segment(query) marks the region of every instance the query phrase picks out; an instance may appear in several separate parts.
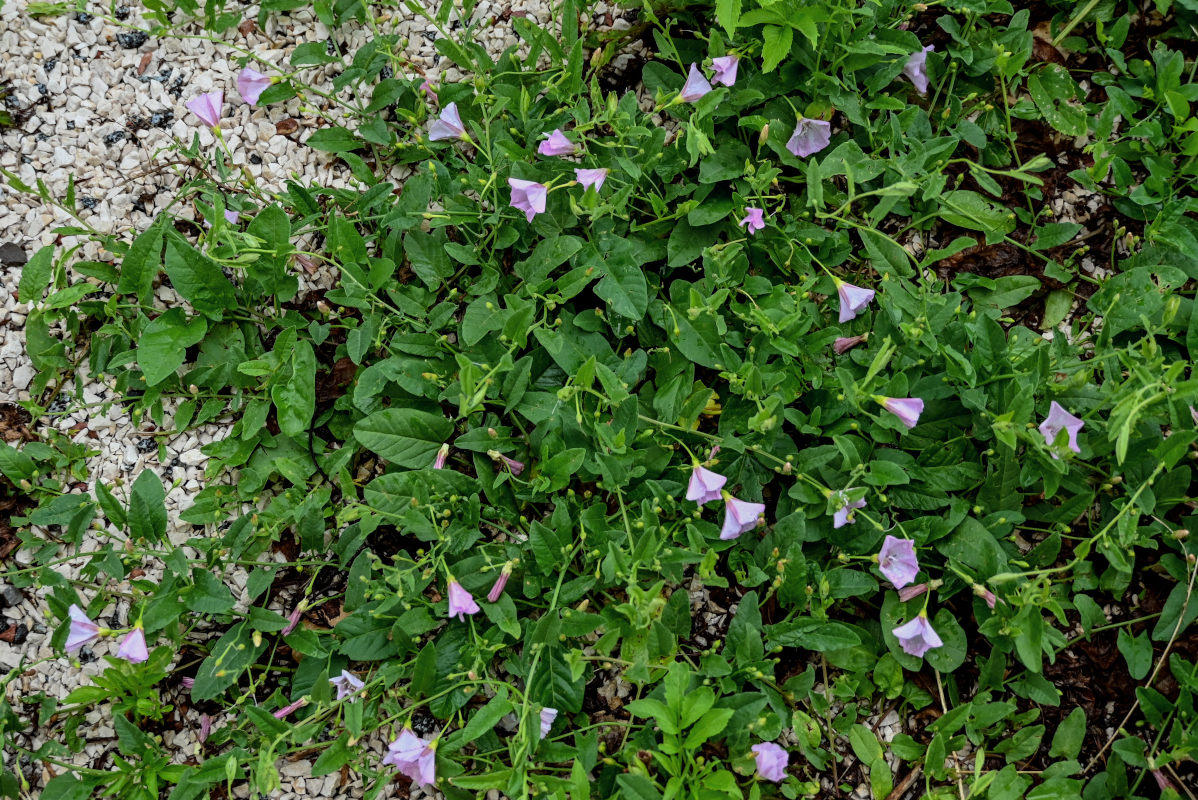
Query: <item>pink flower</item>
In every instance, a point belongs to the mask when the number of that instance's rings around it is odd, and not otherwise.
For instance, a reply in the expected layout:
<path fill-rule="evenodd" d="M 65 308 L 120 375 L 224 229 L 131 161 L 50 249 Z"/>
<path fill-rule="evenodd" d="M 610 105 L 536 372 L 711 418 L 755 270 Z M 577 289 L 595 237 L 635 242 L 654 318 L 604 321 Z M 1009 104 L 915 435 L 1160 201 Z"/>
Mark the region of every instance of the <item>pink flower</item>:
<path fill-rule="evenodd" d="M 439 118 L 431 127 L 429 133 L 430 142 L 448 139 L 461 139 L 465 140 L 469 138 L 466 132 L 455 102 L 451 102 L 442 110 Z"/>
<path fill-rule="evenodd" d="M 839 279 L 835 279 L 837 293 L 840 301 L 839 323 L 843 323 L 854 319 L 858 313 L 871 302 L 875 295 L 875 291 L 850 284 Z"/>
<path fill-rule="evenodd" d="M 66 652 L 72 653 L 97 640 L 100 635 L 99 626 L 87 617 L 84 611 L 73 603 L 68 610 L 68 615 L 71 621 L 65 646 Z"/>
<path fill-rule="evenodd" d="M 547 197 L 547 187 L 540 183 L 512 178 L 508 178 L 508 182 L 511 189 L 511 206 L 525 213 L 527 221 L 531 222 L 537 213 L 545 213 Z"/>
<path fill-rule="evenodd" d="M 991 610 L 994 609 L 997 603 L 997 597 L 989 590 L 980 584 L 974 584 L 973 587 L 974 594 L 983 599 Z"/>
<path fill-rule="evenodd" d="M 502 594 L 512 572 L 512 565 L 510 561 L 505 563 L 501 570 L 499 577 L 496 580 L 487 595 L 487 600 L 492 603 L 496 603 Z"/>
<path fill-rule="evenodd" d="M 575 168 L 576 181 L 585 188 L 584 189 L 594 186 L 595 190 L 599 191 L 602 187 L 609 172 L 607 168 L 585 169 Z"/>
<path fill-rule="evenodd" d="M 1075 453 L 1081 453 L 1076 437 L 1084 425 L 1084 421 L 1072 415 L 1056 402 L 1052 401 L 1049 414 L 1039 427 L 1039 430 L 1044 437 L 1048 446 L 1053 448 L 1059 433 L 1063 430 L 1067 431 L 1068 443 L 1068 448 Z M 1051 453 L 1054 459 L 1060 458 L 1055 449 Z"/>
<path fill-rule="evenodd" d="M 727 540 L 738 538 L 742 534 L 756 527 L 759 519 L 766 509 L 764 504 L 742 501 L 725 492 L 723 496 L 726 503 L 724 522 L 720 534 L 720 539 Z"/>
<path fill-rule="evenodd" d="M 409 729 L 405 728 L 396 740 L 388 746 L 388 753 L 382 758 L 382 763 L 395 766 L 400 772 L 416 783 L 431 786 L 435 786 L 435 744 L 417 736 Z"/>
<path fill-rule="evenodd" d="M 247 66 L 238 74 L 237 83 L 237 89 L 244 100 L 251 105 L 257 105 L 261 93 L 273 83 L 271 78 Z"/>
<path fill-rule="evenodd" d="M 419 86 L 419 90 L 425 93 L 432 103 L 436 104 L 439 102 L 439 98 L 435 90 L 430 84 L 428 80 L 424 80 Z"/>
<path fill-rule="evenodd" d="M 829 121 L 799 118 L 794 131 L 786 146 L 789 151 L 797 157 L 804 158 L 819 152 L 829 145 L 831 140 L 831 125 Z"/>
<path fill-rule="evenodd" d="M 887 535 L 878 555 L 879 571 L 893 584 L 896 589 L 900 589 L 913 582 L 920 569 L 914 547 L 913 541 Z"/>
<path fill-rule="evenodd" d="M 493 460 L 502 462 L 514 476 L 519 476 L 523 471 L 525 467 L 524 463 L 508 457 L 504 455 L 496 450 L 489 450 L 488 454 Z"/>
<path fill-rule="evenodd" d="M 727 479 L 723 476 L 705 468 L 696 463 L 692 469 L 692 473 L 689 482 L 686 499 L 697 503 L 701 506 L 710 501 L 719 500 L 722 496 L 721 491 Z"/>
<path fill-rule="evenodd" d="M 712 91 L 713 87 L 711 85 L 699 70 L 696 64 L 691 63 L 687 79 L 680 93 L 680 100 L 693 103 Z"/>
<path fill-rule="evenodd" d="M 926 617 L 921 614 L 906 624 L 893 629 L 892 633 L 899 641 L 900 646 L 907 654 L 917 657 L 921 657 L 929 650 L 942 646 L 943 642 L 931 626 Z"/>
<path fill-rule="evenodd" d="M 551 133 L 542 135 L 543 140 L 538 147 L 538 153 L 545 156 L 561 156 L 570 155 L 574 153 L 576 149 L 574 144 L 568 139 L 560 129 L 556 129 Z"/>
<path fill-rule="evenodd" d="M 329 682 L 337 689 L 337 700 L 341 700 L 347 697 L 351 696 L 364 687 L 364 682 L 356 677 L 353 673 L 343 670 L 339 676 L 329 679 Z"/>
<path fill-rule="evenodd" d="M 785 778 L 789 757 L 787 751 L 771 741 L 754 745 L 751 749 L 755 756 L 757 776 L 762 779 L 775 782 L 779 782 Z"/>
<path fill-rule="evenodd" d="M 903 69 L 903 74 L 909 79 L 920 94 L 926 94 L 928 89 L 929 81 L 926 71 L 927 54 L 935 49 L 933 45 L 929 45 L 917 51 L 910 55 Z"/>
<path fill-rule="evenodd" d="M 544 707 L 540 713 L 540 730 L 541 738 L 546 737 L 551 730 L 553 724 L 559 713 L 557 709 L 550 707 Z"/>
<path fill-rule="evenodd" d="M 906 602 L 922 595 L 928 591 L 928 584 L 921 583 L 898 590 L 898 597 L 901 602 Z"/>
<path fill-rule="evenodd" d="M 734 85 L 737 78 L 738 62 L 739 60 L 737 56 L 731 55 L 730 56 L 718 57 L 713 59 L 712 64 L 715 74 L 712 79 L 712 83 L 719 84 L 730 87 Z"/>
<path fill-rule="evenodd" d="M 294 702 L 274 712 L 273 715 L 276 719 L 283 719 L 298 709 L 307 705 L 308 701 L 306 697 L 301 697 L 300 700 Z"/>
<path fill-rule="evenodd" d="M 747 226 L 747 232 L 752 234 L 765 228 L 765 224 L 763 220 L 763 210 L 758 208 L 750 207 L 745 208 L 746 217 L 737 224 L 742 227 Z"/>
<path fill-rule="evenodd" d="M 223 214 L 226 221 L 230 224 L 236 224 L 239 220 L 240 216 L 239 212 L 232 210 L 225 210 Z"/>
<path fill-rule="evenodd" d="M 850 349 L 867 340 L 869 334 L 863 334 L 852 337 L 837 337 L 833 344 L 833 351 L 838 355 L 842 355 Z"/>
<path fill-rule="evenodd" d="M 1154 769 L 1150 771 L 1161 792 L 1168 790 L 1172 790 L 1176 792 L 1176 787 L 1168 777 L 1164 773 L 1161 769 Z"/>
<path fill-rule="evenodd" d="M 479 612 L 480 608 L 475 601 L 472 595 L 455 580 L 450 579 L 448 593 L 449 597 L 448 608 L 448 618 L 458 617 L 459 621 L 464 621 L 467 614 L 472 615 Z"/>
<path fill-rule="evenodd" d="M 181 685 L 186 689 L 190 689 L 194 688 L 195 683 L 195 679 L 191 677 L 183 677 L 181 680 Z"/>
<path fill-rule="evenodd" d="M 855 521 L 853 510 L 864 508 L 867 504 L 864 498 L 853 501 L 849 499 L 848 488 L 832 494 L 832 499 L 835 509 L 833 516 L 833 526 L 835 530 Z"/>
<path fill-rule="evenodd" d="M 450 447 L 448 443 L 443 443 L 439 449 L 434 461 L 432 468 L 435 469 L 443 469 L 446 463 L 448 455 L 450 451 Z"/>
<path fill-rule="evenodd" d="M 306 604 L 302 600 L 295 608 L 288 617 L 288 625 L 281 631 L 281 635 L 285 636 L 289 634 L 297 627 Z"/>
<path fill-rule="evenodd" d="M 124 639 L 118 649 L 117 656 L 132 663 L 141 663 L 149 659 L 144 630 L 141 626 L 137 626 Z"/>
<path fill-rule="evenodd" d="M 213 129 L 218 128 L 222 114 L 223 98 L 223 90 L 217 90 L 209 93 L 202 94 L 187 103 L 186 107 L 194 113 L 203 124 Z"/>
<path fill-rule="evenodd" d="M 205 714 L 201 714 L 200 719 L 200 729 L 197 736 L 197 741 L 202 745 L 207 739 L 211 730 L 211 719 L 209 715 Z"/>
<path fill-rule="evenodd" d="M 901 422 L 909 429 L 915 427 L 924 409 L 924 403 L 922 399 L 916 398 L 892 398 L 879 396 L 874 398 L 888 411 L 898 417 Z"/>

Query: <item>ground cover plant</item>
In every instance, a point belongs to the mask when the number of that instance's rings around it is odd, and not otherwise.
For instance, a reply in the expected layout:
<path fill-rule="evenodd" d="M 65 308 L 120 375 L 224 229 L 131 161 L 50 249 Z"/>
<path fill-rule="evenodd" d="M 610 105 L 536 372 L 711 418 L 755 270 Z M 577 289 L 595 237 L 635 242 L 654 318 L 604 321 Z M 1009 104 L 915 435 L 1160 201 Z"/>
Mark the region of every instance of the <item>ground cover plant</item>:
<path fill-rule="evenodd" d="M 207 447 L 209 480 L 177 526 L 168 526 L 163 480 L 151 470 L 90 495 L 73 490 L 80 454 L 53 437 L 0 449 L 6 496 L 26 498 L 15 527 L 34 565 L 8 574 L 53 611 L 59 659 L 105 638 L 121 643 L 100 677 L 64 700 L 8 693 L 0 709 L 6 760 L 0 790 L 21 797 L 34 763 L 59 766 L 42 797 L 271 796 L 284 757 L 311 756 L 314 775 L 354 772 L 374 797 L 397 786 L 432 787 L 446 796 L 689 798 L 752 797 L 1191 797 L 1197 788 L 1194 497 L 1198 249 L 1193 187 L 1198 144 L 1194 3 L 744 2 L 639 5 L 627 30 L 591 30 L 583 3 L 566 0 L 557 30 L 516 23 L 524 45 L 494 60 L 473 41 L 472 6 L 431 10 L 440 50 L 467 78 L 442 83 L 411 72 L 373 4 L 316 3 L 322 23 L 376 25 L 373 43 L 351 54 L 317 43 L 296 48 L 290 73 L 267 75 L 249 51 L 237 86 L 189 98 L 195 124 L 218 132 L 227 105 L 314 97 L 304 71 L 337 63 L 336 91 L 309 109 L 323 124 L 306 143 L 342 160 L 361 184 L 351 191 L 297 183 L 271 196 L 235 167 L 225 143 L 178 142 L 178 203 L 136 238 L 75 226 L 29 261 L 20 279 L 37 419 L 81 371 L 111 378 L 132 414 L 165 434 L 220 420 L 229 435 Z M 146 3 L 160 35 L 226 35 L 242 18 L 227 4 Z M 117 751 L 105 767 L 64 769 L 83 717 L 101 703 L 113 708 Z M 183 705 L 218 721 L 185 760 L 173 758 L 161 733 Z M 317 264 L 336 269 L 334 289 L 302 291 L 298 275 Z M 96 239 L 115 260 L 80 260 L 72 241 Z M 9 186 L 70 209 L 75 203 L 7 175 Z M 98 615 L 114 602 L 128 603 L 127 627 L 111 629 Z M 19 738 L 34 725 L 55 735 L 33 752 Z M 271 0 L 263 16 L 296 7 Z"/>

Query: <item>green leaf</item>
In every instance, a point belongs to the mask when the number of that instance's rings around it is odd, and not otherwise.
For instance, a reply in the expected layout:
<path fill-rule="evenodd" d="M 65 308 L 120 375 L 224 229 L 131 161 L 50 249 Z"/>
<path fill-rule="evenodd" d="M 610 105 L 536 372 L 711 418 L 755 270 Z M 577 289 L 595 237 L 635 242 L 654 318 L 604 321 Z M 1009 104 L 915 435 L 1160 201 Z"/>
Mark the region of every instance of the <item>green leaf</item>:
<path fill-rule="evenodd" d="M 819 621 L 811 618 L 801 618 L 793 621 L 767 627 L 766 632 L 770 646 L 796 647 L 819 652 L 849 648 L 861 643 L 860 637 L 849 627 L 840 623 Z"/>
<path fill-rule="evenodd" d="M 365 147 L 366 143 L 356 137 L 344 127 L 341 126 L 316 130 L 305 142 L 310 147 L 319 151 L 333 153 L 345 153 Z M 324 43 L 318 43 L 323 49 Z"/>
<path fill-rule="evenodd" d="M 411 469 L 418 469 L 431 466 L 437 451 L 453 432 L 453 424 L 442 416 L 412 409 L 388 409 L 372 414 L 358 422 L 354 429 L 354 436 L 361 444 L 394 464 Z"/>
<path fill-rule="evenodd" d="M 932 621 L 932 626 L 943 642 L 941 647 L 931 649 L 923 656 L 927 663 L 942 673 L 952 672 L 964 663 L 967 651 L 967 637 L 956 616 L 947 609 L 941 608 Z"/>
<path fill-rule="evenodd" d="M 310 342 L 306 340 L 300 340 L 295 346 L 290 356 L 292 369 L 291 374 L 285 382 L 274 385 L 271 390 L 271 397 L 278 411 L 277 417 L 280 431 L 283 435 L 295 438 L 305 433 L 311 422 L 315 409 L 315 384 L 316 362 L 314 350 Z"/>
<path fill-rule="evenodd" d="M 39 249 L 20 270 L 20 278 L 18 286 L 18 295 L 21 302 L 32 306 L 37 304 L 46 288 L 50 286 L 52 278 L 53 257 L 54 247 L 49 244 Z"/>
<path fill-rule="evenodd" d="M 960 227 L 992 234 L 1006 234 L 1015 229 L 1015 215 L 1007 209 L 988 200 L 978 193 L 968 190 L 954 190 L 942 193 L 936 201 L 940 215 L 945 221 Z"/>
<path fill-rule="evenodd" d="M 472 715 L 466 725 L 462 728 L 461 736 L 464 741 L 471 742 L 492 730 L 504 716 L 513 710 L 513 706 L 508 697 L 507 689 L 501 686 L 497 694 L 484 706 Z"/>
<path fill-rule="evenodd" d="M 220 320 L 224 311 L 236 306 L 236 291 L 216 263 L 195 249 L 180 236 L 172 231 L 167 236 L 165 269 L 176 291 L 197 310 L 214 320 Z"/>
<path fill-rule="evenodd" d="M 605 263 L 606 274 L 593 289 L 597 295 L 608 303 L 613 312 L 635 320 L 641 319 L 647 310 L 649 301 L 647 282 L 642 271 L 638 266 L 613 258 Z"/>
<path fill-rule="evenodd" d="M 716 0 L 716 15 L 718 23 L 723 27 L 729 38 L 733 38 L 738 27 L 741 15 L 742 5 L 742 0 Z"/>
<path fill-rule="evenodd" d="M 162 263 L 162 246 L 166 216 L 162 216 L 134 241 L 122 262 L 117 293 L 134 295 L 144 304 L 149 300 L 152 290 L 152 283 Z"/>
<path fill-rule="evenodd" d="M 1118 631 L 1117 646 L 1120 652 L 1124 657 L 1128 666 L 1128 673 L 1133 680 L 1142 680 L 1152 668 L 1153 660 L 1153 648 L 1152 641 L 1148 634 L 1133 635 L 1128 632 L 1126 628 L 1122 628 Z"/>
<path fill-rule="evenodd" d="M 1059 64 L 1049 63 L 1042 69 L 1034 73 L 1028 78 L 1027 87 L 1033 101 L 1045 119 L 1051 126 L 1067 136 L 1076 137 L 1084 135 L 1087 131 L 1087 115 L 1080 103 L 1084 96 L 1080 88 L 1069 74 L 1068 70 Z"/>
<path fill-rule="evenodd" d="M 231 686 L 257 659 L 267 647 L 267 642 L 259 636 L 259 643 L 255 644 L 252 631 L 246 621 L 237 624 L 222 636 L 211 649 L 210 654 L 200 665 L 191 696 L 196 700 L 213 700 Z"/>
<path fill-rule="evenodd" d="M 165 493 L 161 480 L 152 469 L 143 469 L 134 482 L 131 493 L 127 518 L 130 532 L 135 539 L 140 538 L 150 542 L 162 541 L 165 535 L 167 524 L 167 514 L 165 506 Z"/>
<path fill-rule="evenodd" d="M 661 800 L 662 796 L 652 781 L 643 775 L 631 773 L 620 773 L 616 778 L 621 790 L 620 797 L 626 800 Z"/>
<path fill-rule="evenodd" d="M 793 30 L 790 26 L 776 25 L 768 25 L 763 28 L 762 65 L 762 72 L 767 73 L 772 72 L 790 52 L 793 40 Z"/>
<path fill-rule="evenodd" d="M 403 244 L 404 252 L 417 276 L 431 289 L 439 288 L 446 279 L 453 275 L 454 270 L 452 262 L 445 250 L 447 239 L 444 229 L 439 229 L 434 233 L 427 233 L 417 230 L 410 231 L 404 235 Z"/>
<path fill-rule="evenodd" d="M 1083 745 L 1086 732 L 1086 714 L 1082 708 L 1076 707 L 1060 724 L 1054 734 L 1048 756 L 1066 760 L 1075 759 L 1079 754 Z"/>
<path fill-rule="evenodd" d="M 187 348 L 199 342 L 207 330 L 207 322 L 204 317 L 197 316 L 187 322 L 183 309 L 177 307 L 168 310 L 147 325 L 138 341 L 137 351 L 138 363 L 149 387 L 154 387 L 173 375 L 184 362 Z"/>

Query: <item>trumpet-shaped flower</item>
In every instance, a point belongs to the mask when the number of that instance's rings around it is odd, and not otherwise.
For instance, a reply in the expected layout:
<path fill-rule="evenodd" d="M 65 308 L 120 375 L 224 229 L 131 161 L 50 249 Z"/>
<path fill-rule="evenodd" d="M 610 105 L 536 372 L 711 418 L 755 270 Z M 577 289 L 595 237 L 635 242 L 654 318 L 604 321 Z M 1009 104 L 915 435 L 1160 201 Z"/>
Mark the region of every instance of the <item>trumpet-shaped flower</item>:
<path fill-rule="evenodd" d="M 343 670 L 340 675 L 329 679 L 329 681 L 337 691 L 337 700 L 341 700 L 354 694 L 362 689 L 365 685 L 363 681 L 347 670 Z"/>
<path fill-rule="evenodd" d="M 924 409 L 924 401 L 919 398 L 902 398 L 876 397 L 877 401 L 888 411 L 896 416 L 909 429 L 915 427 Z"/>
<path fill-rule="evenodd" d="M 273 83 L 271 78 L 247 66 L 239 72 L 237 80 L 237 88 L 239 93 L 245 101 L 251 105 L 257 105 L 261 93 Z"/>
<path fill-rule="evenodd" d="M 492 603 L 497 603 L 512 573 L 512 562 L 505 563 L 501 570 L 500 574 L 492 586 L 487 596 L 487 600 Z"/>
<path fill-rule="evenodd" d="M 759 208 L 749 207 L 745 208 L 746 216 L 738 224 L 738 226 L 745 227 L 748 233 L 752 234 L 765 228 L 765 224 L 763 220 L 763 210 Z"/>
<path fill-rule="evenodd" d="M 898 597 L 901 602 L 906 602 L 917 597 L 921 596 L 928 591 L 929 587 L 926 583 L 922 583 L 906 587 L 898 590 Z"/>
<path fill-rule="evenodd" d="M 795 129 L 785 147 L 798 158 L 805 158 L 822 150 L 830 144 L 831 138 L 831 125 L 829 121 L 804 118 L 799 118 Z"/>
<path fill-rule="evenodd" d="M 73 603 L 68 610 L 70 625 L 65 646 L 67 652 L 72 653 L 97 640 L 100 635 L 100 629 L 98 625 L 87 617 L 86 613 Z"/>
<path fill-rule="evenodd" d="M 907 539 L 900 539 L 887 535 L 878 555 L 879 571 L 893 584 L 896 589 L 900 589 L 913 582 L 920 569 L 914 547 L 914 542 Z"/>
<path fill-rule="evenodd" d="M 219 126 L 222 114 L 223 100 L 223 90 L 217 90 L 200 95 L 187 103 L 186 107 L 198 117 L 202 123 L 210 128 L 215 129 Z"/>
<path fill-rule="evenodd" d="M 449 443 L 443 443 L 439 449 L 434 461 L 432 468 L 435 469 L 444 469 L 450 449 Z"/>
<path fill-rule="evenodd" d="M 598 191 L 601 189 L 609 173 L 608 169 L 604 168 L 587 169 L 575 168 L 575 173 L 577 182 L 584 187 L 584 190 L 592 186 Z"/>
<path fill-rule="evenodd" d="M 866 507 L 866 500 L 862 498 L 850 501 L 847 489 L 834 493 L 832 498 L 836 507 L 833 516 L 833 526 L 835 530 L 855 521 L 854 510 Z"/>
<path fill-rule="evenodd" d="M 697 64 L 691 63 L 687 79 L 680 93 L 681 100 L 693 103 L 712 91 L 713 87 L 698 69 Z"/>
<path fill-rule="evenodd" d="M 540 713 L 540 732 L 541 738 L 546 737 L 551 730 L 553 724 L 559 713 L 557 709 L 550 707 L 544 707 Z"/>
<path fill-rule="evenodd" d="M 858 313 L 870 303 L 876 294 L 874 290 L 861 287 L 836 279 L 836 290 L 840 301 L 839 322 L 843 323 L 854 319 Z"/>
<path fill-rule="evenodd" d="M 273 716 L 277 719 L 284 719 L 292 713 L 302 707 L 306 706 L 309 702 L 307 697 L 301 697 L 300 699 L 284 707 L 273 712 Z"/>
<path fill-rule="evenodd" d="M 996 595 L 981 584 L 974 584 L 972 588 L 975 595 L 983 599 L 987 605 L 992 611 L 998 602 Z"/>
<path fill-rule="evenodd" d="M 749 502 L 740 500 L 725 491 L 722 495 L 726 503 L 724 520 L 720 535 L 721 540 L 728 540 L 737 538 L 742 534 L 756 527 L 759 519 L 766 509 L 764 504 Z"/>
<path fill-rule="evenodd" d="M 144 629 L 139 625 L 129 632 L 118 648 L 117 656 L 132 663 L 141 663 L 149 659 L 145 636 Z"/>
<path fill-rule="evenodd" d="M 448 617 L 452 618 L 456 616 L 460 621 L 464 621 L 467 614 L 472 615 L 479 612 L 480 608 L 470 593 L 455 580 L 451 580 L 449 584 L 449 591 Z"/>
<path fill-rule="evenodd" d="M 720 84 L 730 87 L 734 85 L 737 78 L 738 64 L 739 60 L 737 56 L 733 55 L 718 57 L 713 59 L 712 66 L 715 72 L 711 82 L 715 84 Z"/>
<path fill-rule="evenodd" d="M 710 501 L 719 500 L 722 496 L 721 491 L 727 479 L 723 476 L 705 468 L 696 463 L 693 467 L 686 496 L 687 500 L 696 502 L 701 506 Z"/>
<path fill-rule="evenodd" d="M 842 355 L 857 345 L 867 340 L 869 334 L 863 334 L 852 337 L 837 337 L 833 344 L 833 351 L 838 355 Z"/>
<path fill-rule="evenodd" d="M 563 156 L 573 154 L 576 150 L 574 143 L 570 141 L 560 129 L 556 129 L 551 133 L 542 135 L 543 140 L 538 147 L 538 153 L 545 156 Z"/>
<path fill-rule="evenodd" d="M 388 753 L 383 757 L 382 762 L 393 766 L 415 783 L 431 786 L 435 785 L 435 743 L 416 736 L 410 729 L 405 728 L 396 740 L 388 746 Z"/>
<path fill-rule="evenodd" d="M 754 745 L 751 749 L 754 754 L 756 763 L 756 773 L 759 778 L 770 781 L 779 782 L 785 778 L 789 757 L 787 751 L 771 741 Z"/>
<path fill-rule="evenodd" d="M 1071 414 L 1056 402 L 1052 401 L 1049 414 L 1039 427 L 1041 433 L 1050 447 L 1054 446 L 1059 433 L 1063 430 L 1067 431 L 1068 443 L 1068 448 L 1075 453 L 1081 453 L 1077 440 L 1078 434 L 1084 425 L 1083 420 Z M 1053 458 L 1060 458 L 1056 452 L 1052 451 Z"/>
<path fill-rule="evenodd" d="M 424 80 L 417 89 L 425 93 L 428 98 L 433 104 L 437 104 L 439 102 L 439 98 L 433 86 L 429 82 L 428 80 Z"/>
<path fill-rule="evenodd" d="M 929 86 L 929 80 L 926 69 L 927 54 L 935 49 L 933 44 L 920 49 L 910 55 L 903 69 L 903 73 L 911 82 L 920 94 L 926 94 Z"/>
<path fill-rule="evenodd" d="M 536 215 L 546 211 L 547 187 L 540 183 L 531 181 L 509 178 L 508 182 L 511 189 L 511 206 L 525 213 L 527 221 L 531 222 Z"/>
<path fill-rule="evenodd" d="M 934 630 L 925 616 L 921 614 L 906 624 L 893 629 L 892 633 L 898 640 L 901 647 L 907 654 L 921 658 L 928 650 L 942 646 L 943 642 Z"/>
<path fill-rule="evenodd" d="M 450 139 L 469 139 L 466 132 L 455 102 L 451 102 L 445 106 L 440 115 L 438 120 L 434 122 L 429 131 L 429 140 L 436 141 Z"/>

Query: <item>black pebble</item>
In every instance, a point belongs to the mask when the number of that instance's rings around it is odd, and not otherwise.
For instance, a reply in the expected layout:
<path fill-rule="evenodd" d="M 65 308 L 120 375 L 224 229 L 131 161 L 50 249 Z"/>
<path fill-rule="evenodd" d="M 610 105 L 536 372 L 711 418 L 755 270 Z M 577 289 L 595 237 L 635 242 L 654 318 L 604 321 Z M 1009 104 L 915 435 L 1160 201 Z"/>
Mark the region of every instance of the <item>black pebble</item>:
<path fill-rule="evenodd" d="M 49 135 L 45 133 L 40 132 L 35 135 L 35 140 L 40 142 L 41 141 L 45 141 L 49 139 Z"/>
<path fill-rule="evenodd" d="M 97 656 L 93 652 L 90 647 L 83 647 L 78 654 L 78 660 L 83 664 L 91 663 L 97 660 Z"/>
<path fill-rule="evenodd" d="M 98 202 L 95 198 L 86 196 L 81 198 L 80 205 L 84 208 L 89 210 L 93 209 L 97 206 Z"/>
<path fill-rule="evenodd" d="M 386 65 L 381 68 L 380 75 L 381 79 L 387 79 L 392 78 L 394 74 L 393 69 L 388 65 Z"/>
<path fill-rule="evenodd" d="M 158 128 L 166 128 L 174 121 L 174 113 L 170 110 L 166 110 L 161 112 L 157 112 L 151 115 L 150 120 L 151 125 Z"/>
<path fill-rule="evenodd" d="M 141 437 L 136 444 L 136 449 L 142 453 L 148 453 L 157 450 L 157 443 L 154 437 Z"/>
<path fill-rule="evenodd" d="M 261 157 L 256 154 L 250 154 L 249 159 L 250 163 L 257 165 L 262 163 Z"/>
<path fill-rule="evenodd" d="M 28 626 L 24 623 L 20 623 L 16 625 L 11 642 L 14 645 L 22 645 L 27 639 L 29 631 Z"/>
<path fill-rule="evenodd" d="M 22 593 L 14 587 L 6 584 L 0 590 L 0 603 L 7 607 L 17 606 L 23 601 L 24 597 Z"/>
<path fill-rule="evenodd" d="M 130 9 L 126 6 L 120 6 L 115 9 L 114 14 L 117 20 L 122 21 L 126 20 L 130 14 Z"/>
<path fill-rule="evenodd" d="M 57 66 L 58 60 L 57 58 L 48 58 L 43 63 L 43 68 L 48 76 L 55 68 Z"/>
<path fill-rule="evenodd" d="M 0 263 L 8 265 L 18 266 L 23 265 L 27 262 L 28 258 L 23 248 L 13 243 L 0 244 Z"/>
<path fill-rule="evenodd" d="M 119 45 L 126 49 L 136 49 L 143 45 L 148 39 L 148 35 L 140 31 L 129 31 L 117 34 L 116 38 Z"/>
<path fill-rule="evenodd" d="M 94 18 L 93 16 L 87 13 L 83 12 L 77 12 L 75 16 L 76 21 L 81 23 L 86 24 L 90 23 Z"/>
<path fill-rule="evenodd" d="M 44 96 L 48 94 L 48 86 L 44 83 L 37 83 L 36 87 L 40 94 Z"/>
<path fill-rule="evenodd" d="M 113 145 L 126 138 L 125 131 L 118 130 L 104 136 L 103 139 L 104 143 L 108 145 Z"/>
<path fill-rule="evenodd" d="M 66 126 L 68 130 L 74 130 L 75 128 L 75 123 L 72 121 L 67 120 L 69 121 L 66 122 Z"/>

